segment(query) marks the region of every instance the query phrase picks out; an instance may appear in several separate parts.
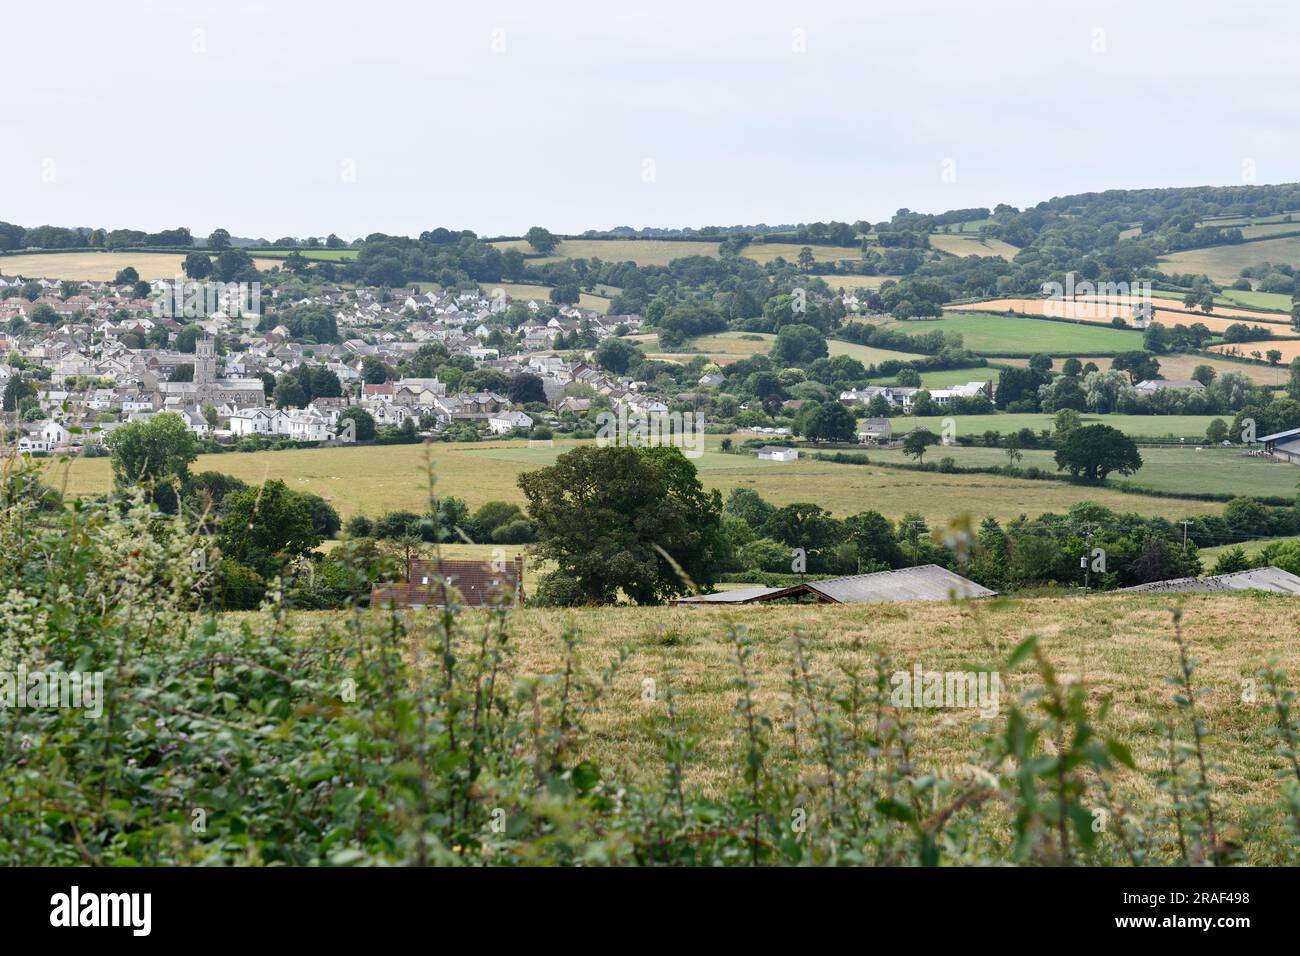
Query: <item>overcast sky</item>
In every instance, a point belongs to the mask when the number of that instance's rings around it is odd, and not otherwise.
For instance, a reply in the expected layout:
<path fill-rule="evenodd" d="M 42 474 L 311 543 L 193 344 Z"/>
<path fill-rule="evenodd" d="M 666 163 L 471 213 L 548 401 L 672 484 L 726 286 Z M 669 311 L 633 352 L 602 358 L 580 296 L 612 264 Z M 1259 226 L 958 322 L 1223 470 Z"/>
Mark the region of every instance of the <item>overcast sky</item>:
<path fill-rule="evenodd" d="M 218 225 L 242 236 L 411 234 L 439 225 L 513 235 L 536 223 L 564 233 L 623 225 L 669 227 L 888 218 L 899 206 L 927 212 L 1008 202 L 1021 207 L 1057 195 L 1109 188 L 1300 181 L 1300 75 L 1295 50 L 1300 4 L 1292 2 L 1098 2 L 658 0 L 648 2 L 367 0 L 210 0 L 3 0 L 4 78 L 0 83 L 0 221 L 156 229 L 186 225 L 202 236 Z"/>

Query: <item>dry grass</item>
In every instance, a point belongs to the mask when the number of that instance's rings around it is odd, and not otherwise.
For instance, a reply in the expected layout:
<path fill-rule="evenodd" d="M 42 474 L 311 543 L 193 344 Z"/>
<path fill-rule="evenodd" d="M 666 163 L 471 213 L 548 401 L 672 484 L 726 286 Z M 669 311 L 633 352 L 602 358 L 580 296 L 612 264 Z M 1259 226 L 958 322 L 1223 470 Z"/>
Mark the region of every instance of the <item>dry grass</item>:
<path fill-rule="evenodd" d="M 719 245 L 717 241 L 676 241 L 649 239 L 564 239 L 555 250 L 545 258 L 529 259 L 530 263 L 540 263 L 569 258 L 598 258 L 607 262 L 631 261 L 640 266 L 665 266 L 674 259 L 694 255 L 717 257 Z M 525 240 L 507 240 L 492 244 L 503 250 L 514 248 L 526 254 L 534 252 Z"/>
<path fill-rule="evenodd" d="M 797 263 L 799 255 L 805 244 L 790 242 L 752 242 L 741 250 L 740 255 L 764 265 L 780 257 L 791 263 Z M 816 262 L 831 262 L 841 259 L 859 259 L 863 256 L 861 248 L 853 246 L 835 246 L 807 244 Z"/>
<path fill-rule="evenodd" d="M 1066 680 L 1086 679 L 1094 706 L 1109 694 L 1114 704 L 1102 731 L 1130 743 L 1139 770 L 1121 774 L 1121 788 L 1144 804 L 1159 800 L 1154 781 L 1162 766 L 1157 752 L 1169 722 L 1179 720 L 1167 679 L 1178 666 L 1170 615 L 1177 602 L 1184 606 L 1184 634 L 1197 665 L 1198 709 L 1210 728 L 1209 748 L 1220 819 L 1242 825 L 1252 813 L 1267 811 L 1265 824 L 1278 829 L 1275 741 L 1266 735 L 1272 720 L 1262 686 L 1257 703 L 1242 703 L 1242 682 L 1275 653 L 1294 677 L 1300 676 L 1300 650 L 1290 598 L 1238 594 L 1185 597 L 1180 602 L 1168 596 L 1110 596 L 855 606 L 754 606 L 729 610 L 698 608 L 519 609 L 512 613 L 519 639 L 513 664 L 518 673 L 557 673 L 561 667 L 561 632 L 572 627 L 580 635 L 583 666 L 594 676 L 624 647 L 631 651 L 602 706 L 591 716 L 586 754 L 605 770 L 632 778 L 662 775 L 663 687 L 670 680 L 684 724 L 700 739 L 697 753 L 687 769 L 688 781 L 716 794 L 738 778 L 733 676 L 727 639 L 729 626 L 743 627 L 753 641 L 757 703 L 773 723 L 774 758 L 791 758 L 787 720 L 788 638 L 797 630 L 805 635 L 817 670 L 831 675 L 840 663 L 856 661 L 867 670 L 873 650 L 890 655 L 896 668 L 950 671 L 1000 670 L 1006 696 L 1038 686 L 1028 663 L 1006 672 L 1007 655 L 1024 638 L 1034 634 Z M 910 711 L 920 766 L 949 772 L 979 757 L 978 716 L 971 710 Z M 1276 841 L 1257 840 L 1246 845 L 1253 862 L 1273 861 Z M 328 612 L 300 613 L 301 628 L 321 627 L 331 618 Z M 641 692 L 646 678 L 655 681 L 660 702 L 644 703 Z M 1005 696 L 995 725 L 1006 717 Z"/>
<path fill-rule="evenodd" d="M 550 303 L 549 297 L 552 287 L 543 285 L 517 283 L 499 282 L 497 283 L 481 283 L 480 287 L 486 295 L 491 296 L 498 288 L 513 299 L 524 301 L 535 300 L 542 304 Z M 611 299 L 580 291 L 579 307 L 599 312 L 603 314 L 608 312 Z"/>
<path fill-rule="evenodd" d="M 135 268 L 143 280 L 171 279 L 181 273 L 185 256 L 172 253 L 130 252 L 85 252 L 20 254 L 0 257 L 0 273 L 8 276 L 19 275 L 29 278 L 42 278 L 89 281 L 112 280 L 120 270 L 129 266 Z M 282 262 L 273 258 L 254 258 L 257 269 L 268 269 L 282 266 Z"/>
<path fill-rule="evenodd" d="M 1221 333 L 1234 324 L 1261 324 L 1281 336 L 1289 333 L 1290 323 L 1286 318 L 1276 313 L 1263 313 L 1242 308 L 1216 306 L 1214 314 L 1182 311 L 1182 303 L 1173 300 L 1153 299 L 1153 319 L 1171 328 L 1176 325 L 1190 326 L 1199 322 L 1212 331 Z M 948 305 L 944 309 L 959 312 L 1013 312 L 1030 316 L 1061 315 L 1060 311 L 1067 303 L 1043 299 L 1021 298 L 1005 298 L 971 303 Z M 1065 317 L 1094 324 L 1109 326 L 1113 317 L 1120 316 L 1133 327 L 1131 310 L 1122 303 L 1098 303 L 1082 300 Z"/>
<path fill-rule="evenodd" d="M 1300 236 L 1285 238 L 1267 239 L 1208 248 L 1184 250 L 1159 259 L 1161 269 L 1166 272 L 1203 274 L 1219 284 L 1229 285 L 1238 278 L 1241 268 L 1266 262 L 1300 265 Z"/>
<path fill-rule="evenodd" d="M 1001 240 L 990 238 L 982 238 L 977 235 L 953 234 L 930 234 L 929 239 L 931 247 L 945 253 L 960 257 L 975 256 L 983 256 L 1000 257 L 1011 261 L 1020 250 Z"/>
<path fill-rule="evenodd" d="M 1210 347 L 1213 351 L 1250 358 L 1254 358 L 1253 353 L 1258 352 L 1260 358 L 1264 358 L 1268 351 L 1276 350 L 1281 353 L 1280 363 L 1284 366 L 1293 359 L 1300 356 L 1300 340 L 1275 341 L 1269 340 L 1241 343 L 1230 345 L 1220 345 Z M 1283 367 L 1281 374 L 1286 375 L 1287 371 Z"/>

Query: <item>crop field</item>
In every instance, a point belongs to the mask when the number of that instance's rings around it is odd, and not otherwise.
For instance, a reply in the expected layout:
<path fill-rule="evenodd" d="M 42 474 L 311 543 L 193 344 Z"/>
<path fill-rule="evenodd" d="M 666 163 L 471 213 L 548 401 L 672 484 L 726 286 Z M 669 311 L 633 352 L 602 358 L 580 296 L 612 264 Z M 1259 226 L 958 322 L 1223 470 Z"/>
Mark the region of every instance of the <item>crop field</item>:
<path fill-rule="evenodd" d="M 1158 355 L 1160 374 L 1167 379 L 1189 379 L 1197 366 L 1208 365 L 1220 375 L 1230 372 L 1242 373 L 1251 381 L 1257 384 L 1277 387 L 1285 385 L 1288 379 L 1288 371 L 1284 366 L 1273 367 L 1211 357 L 1199 354 L 1180 354 Z M 1091 361 L 1104 371 L 1111 367 L 1111 360 L 1107 358 L 1097 358 L 1053 354 L 1053 371 L 1059 371 L 1065 360 L 1073 356 L 1084 364 Z M 1028 365 L 1029 358 L 998 358 L 996 364 L 1001 365 L 1024 367 Z"/>
<path fill-rule="evenodd" d="M 1066 303 L 1044 299 L 1010 298 L 944 306 L 945 310 L 957 312 L 1014 312 L 1029 316 L 1058 316 L 1109 327 L 1113 317 L 1118 316 L 1132 324 L 1131 310 L 1121 303 L 1096 303 L 1080 300 L 1069 315 L 1061 316 L 1060 310 L 1066 307 Z M 1184 311 L 1181 301 L 1153 299 L 1153 319 L 1169 327 L 1181 324 L 1187 326 L 1200 322 L 1213 332 L 1222 333 L 1231 325 L 1242 323 L 1263 325 L 1277 335 L 1286 335 L 1291 326 L 1288 318 L 1276 313 L 1264 313 L 1236 307 L 1217 307 L 1214 313 Z"/>
<path fill-rule="evenodd" d="M 804 248 L 804 244 L 788 242 L 751 242 L 741 250 L 740 255 L 765 265 L 778 257 L 784 258 L 788 262 L 796 264 L 800 251 Z M 831 262 L 841 259 L 860 259 L 863 251 L 857 246 L 836 246 L 807 244 L 816 262 Z"/>
<path fill-rule="evenodd" d="M 977 353 L 1003 354 L 1008 353 L 1067 353 L 1109 355 L 1142 348 L 1142 333 L 1135 330 L 1096 328 L 1086 325 L 983 313 L 960 313 L 933 320 L 911 320 L 891 326 L 909 334 L 938 330 L 958 332 L 963 336 L 963 346 Z"/>
<path fill-rule="evenodd" d="M 1017 248 L 1001 240 L 990 238 L 982 238 L 977 235 L 955 234 L 930 234 L 929 239 L 931 247 L 945 253 L 960 257 L 973 256 L 991 256 L 1010 260 L 1019 252 Z"/>
<path fill-rule="evenodd" d="M 350 261 L 356 258 L 359 250 L 355 249 L 315 249 L 303 248 L 298 250 L 280 249 L 266 249 L 248 250 L 252 256 L 268 258 L 287 258 L 292 252 L 297 251 L 302 257 L 314 260 L 340 262 Z"/>
<path fill-rule="evenodd" d="M 1211 421 L 1225 416 L 1201 415 L 1178 415 L 1156 416 L 1113 414 L 1102 415 L 1082 414 L 1082 424 L 1107 424 L 1139 439 L 1184 438 L 1188 441 L 1204 441 L 1205 431 Z M 944 416 L 908 416 L 901 421 L 909 424 L 923 424 L 938 435 L 941 431 L 944 418 L 952 417 L 960 434 L 982 434 L 987 430 L 997 430 L 1004 434 L 1026 428 L 1040 431 L 1053 429 L 1054 416 L 1047 413 L 1012 413 L 1000 412 L 995 414 Z"/>
<path fill-rule="evenodd" d="M 1295 358 L 1300 356 L 1300 340 L 1291 339 L 1281 341 L 1271 340 L 1211 346 L 1211 351 L 1251 358 L 1256 357 L 1251 353 L 1260 352 L 1260 358 L 1264 357 L 1266 352 L 1274 350 L 1279 351 L 1282 355 L 1281 364 L 1285 365 Z"/>
<path fill-rule="evenodd" d="M 1006 658 L 1019 642 L 1032 635 L 1066 682 L 1087 680 L 1091 706 L 1108 696 L 1112 706 L 1099 731 L 1124 741 L 1134 754 L 1137 769 L 1122 771 L 1116 788 L 1130 800 L 1149 804 L 1165 800 L 1156 786 L 1162 772 L 1161 745 L 1169 723 L 1184 727 L 1169 681 L 1180 660 L 1172 629 L 1172 610 L 1182 608 L 1182 634 L 1197 665 L 1197 713 L 1209 728 L 1207 747 L 1219 819 L 1240 825 L 1254 812 L 1264 815 L 1259 824 L 1279 838 L 1244 841 L 1252 863 L 1269 862 L 1286 844 L 1272 715 L 1267 694 L 1251 705 L 1242 704 L 1241 684 L 1274 654 L 1293 679 L 1300 670 L 1300 652 L 1288 597 L 1245 593 L 1210 595 L 1117 595 L 881 605 L 757 606 L 729 609 L 666 607 L 553 610 L 522 608 L 509 612 L 518 640 L 509 667 L 521 674 L 559 675 L 563 670 L 562 635 L 571 629 L 578 637 L 580 669 L 594 676 L 625 650 L 628 654 L 601 706 L 590 715 L 582 757 L 621 777 L 641 781 L 665 775 L 663 736 L 667 720 L 663 705 L 642 702 L 642 681 L 671 682 L 680 722 L 699 743 L 684 769 L 685 782 L 716 796 L 735 781 L 743 755 L 736 731 L 737 694 L 728 630 L 738 626 L 752 642 L 751 670 L 757 708 L 771 723 L 772 759 L 808 759 L 814 727 L 800 723 L 801 753 L 796 757 L 788 724 L 789 635 L 805 634 L 812 673 L 831 675 L 854 665 L 869 673 L 873 653 L 886 654 L 900 670 L 918 663 L 927 671 L 998 670 L 1003 682 L 1001 715 L 993 718 L 994 732 L 1001 732 L 1007 699 L 1040 686 L 1030 663 L 1007 669 Z M 919 769 L 953 777 L 979 761 L 979 716 L 974 710 L 918 709 L 908 714 Z M 291 612 L 291 624 L 303 634 L 337 621 L 339 612 Z M 993 816 L 989 824 L 1007 841 L 1012 840 L 1007 819 Z M 411 614 L 413 626 L 431 616 Z"/>
<path fill-rule="evenodd" d="M 551 287 L 545 285 L 500 282 L 496 283 L 479 283 L 485 295 L 492 296 L 495 289 L 501 289 L 512 298 L 526 301 L 532 299 L 542 303 L 548 303 Z M 611 299 L 581 291 L 578 306 L 602 313 L 607 313 Z"/>
<path fill-rule="evenodd" d="M 1080 501 L 1093 501 L 1116 509 L 1172 518 L 1221 510 L 1216 503 L 1128 494 L 1116 490 L 987 475 L 941 474 L 818 461 L 806 456 L 792 462 L 762 462 L 751 456 L 717 453 L 720 436 L 708 436 L 704 456 L 695 460 L 703 485 L 727 493 L 734 487 L 751 488 L 778 505 L 812 501 L 843 517 L 871 507 L 894 519 L 914 510 L 942 524 L 963 513 L 1004 518 L 1063 510 Z M 546 466 L 576 442 L 556 441 L 554 448 L 530 448 L 522 442 L 347 447 L 201 455 L 192 471 L 217 470 L 255 484 L 269 478 L 284 480 L 291 489 L 322 495 L 345 519 L 355 513 L 375 517 L 389 510 L 423 510 L 428 498 L 428 468 L 432 466 L 438 493 L 463 498 L 472 509 L 494 499 L 524 503 L 515 479 L 523 472 Z M 47 480 L 71 495 L 90 496 L 106 492 L 112 486 L 109 459 L 93 458 L 65 462 L 53 458 L 46 467 Z M 1033 419 L 1047 427 L 1051 416 L 959 416 L 958 428 L 1014 430 L 1021 420 Z M 942 420 L 918 419 L 938 431 Z"/>
<path fill-rule="evenodd" d="M 629 340 L 637 341 L 652 358 L 676 361 L 688 361 L 697 354 L 704 354 L 714 363 L 723 365 L 761 353 L 768 354 L 776 337 L 769 333 L 752 333 L 730 331 L 689 339 L 689 346 L 694 351 L 674 352 L 658 352 L 658 336 L 654 335 L 629 336 Z M 868 366 L 890 360 L 907 361 L 923 358 L 923 354 L 883 349 L 835 340 L 826 340 L 830 356 L 847 355 L 857 359 Z"/>
<path fill-rule="evenodd" d="M 1234 290 L 1227 287 L 1215 298 L 1226 300 L 1231 303 L 1252 308 L 1280 310 L 1289 314 L 1292 304 L 1290 294 L 1255 291 Z"/>
<path fill-rule="evenodd" d="M 631 261 L 640 266 L 664 266 L 674 259 L 693 255 L 718 256 L 719 243 L 715 241 L 678 241 L 647 239 L 566 239 L 548 256 L 528 260 L 533 263 L 569 258 L 598 258 L 607 262 Z M 533 253 L 532 247 L 523 239 L 499 241 L 492 244 L 503 250 L 514 248 L 528 255 Z"/>
<path fill-rule="evenodd" d="M 836 274 L 817 277 L 825 280 L 830 289 L 837 290 L 851 291 L 865 289 L 878 289 L 887 281 L 897 281 L 901 276 L 876 275 Z"/>
<path fill-rule="evenodd" d="M 1246 496 L 1295 498 L 1300 480 L 1300 468 L 1268 458 L 1247 455 L 1239 448 L 1221 448 L 1190 443 L 1186 448 L 1142 448 L 1143 467 L 1131 477 L 1114 476 L 1115 481 L 1172 494 L 1221 494 Z M 959 467 L 1006 466 L 1009 460 L 1005 449 L 995 448 L 950 446 L 932 448 L 926 456 L 927 460 L 950 455 Z M 1025 449 L 1018 467 L 1036 466 L 1050 472 L 1056 472 L 1053 451 Z M 872 461 L 910 463 L 900 449 L 878 449 L 868 453 Z"/>
<path fill-rule="evenodd" d="M 0 273 L 9 276 L 20 275 L 24 277 L 87 281 L 112 280 L 119 271 L 129 266 L 135 268 L 143 280 L 172 279 L 181 272 L 185 256 L 174 253 L 129 252 L 72 252 L 28 253 L 0 256 Z M 258 269 L 278 268 L 282 263 L 276 259 L 257 256 L 253 261 Z"/>
<path fill-rule="evenodd" d="M 1213 281 L 1227 285 L 1236 280 L 1242 268 L 1264 262 L 1300 265 L 1300 235 L 1285 238 L 1265 239 L 1235 244 L 1180 251 L 1161 258 L 1158 262 L 1164 271 L 1207 275 Z"/>

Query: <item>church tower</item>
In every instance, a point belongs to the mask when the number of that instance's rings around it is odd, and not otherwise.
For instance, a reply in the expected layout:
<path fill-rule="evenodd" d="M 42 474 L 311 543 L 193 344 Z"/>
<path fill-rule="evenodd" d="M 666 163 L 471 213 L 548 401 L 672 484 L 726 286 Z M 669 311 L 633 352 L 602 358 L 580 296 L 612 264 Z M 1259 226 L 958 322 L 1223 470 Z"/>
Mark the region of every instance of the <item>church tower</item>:
<path fill-rule="evenodd" d="M 216 381 L 215 343 L 212 337 L 205 334 L 197 339 L 195 345 L 195 355 L 193 380 L 196 387 L 196 395 L 200 402 L 210 402 L 215 389 L 213 387 Z"/>

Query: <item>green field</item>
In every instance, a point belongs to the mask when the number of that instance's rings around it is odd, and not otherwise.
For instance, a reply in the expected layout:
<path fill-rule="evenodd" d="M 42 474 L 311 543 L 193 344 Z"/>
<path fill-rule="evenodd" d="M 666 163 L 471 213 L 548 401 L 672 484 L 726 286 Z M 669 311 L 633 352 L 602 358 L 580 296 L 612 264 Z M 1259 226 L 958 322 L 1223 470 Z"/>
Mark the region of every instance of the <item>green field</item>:
<path fill-rule="evenodd" d="M 1099 326 L 984 313 L 961 313 L 934 320 L 911 320 L 890 326 L 909 334 L 939 330 L 958 332 L 963 336 L 963 346 L 977 353 L 1004 354 L 1023 354 L 1027 353 L 1112 355 L 1123 351 L 1141 349 L 1143 334 L 1135 330 L 1118 330 Z"/>
<path fill-rule="evenodd" d="M 298 250 L 282 249 L 247 249 L 250 255 L 257 257 L 272 258 L 286 258 L 293 252 L 298 252 L 302 257 L 315 260 L 339 262 L 351 261 L 357 257 L 359 250 L 355 249 L 313 249 L 303 248 Z"/>
<path fill-rule="evenodd" d="M 1019 252 L 1017 248 L 1001 240 L 990 238 L 985 239 L 977 235 L 963 234 L 931 234 L 929 238 L 931 247 L 945 253 L 959 257 L 972 256 L 987 256 L 998 257 L 1010 260 Z"/>
<path fill-rule="evenodd" d="M 689 360 L 694 354 L 704 354 L 712 361 L 721 365 L 758 354 L 768 354 L 777 336 L 769 333 L 753 333 L 729 331 L 689 339 L 686 349 L 678 352 L 659 352 L 658 337 L 653 334 L 628 337 L 641 345 L 651 357 L 679 361 Z M 924 358 L 922 354 L 881 349 L 828 338 L 827 343 L 830 356 L 846 355 L 859 360 L 868 366 L 890 360 L 909 361 Z"/>
<path fill-rule="evenodd" d="M 932 521 L 945 522 L 962 513 L 1006 519 L 1020 515 L 1065 510 L 1079 501 L 1094 501 L 1114 509 L 1173 518 L 1222 510 L 1216 503 L 1128 494 L 1111 489 L 983 475 L 943 474 L 824 462 L 804 456 L 793 462 L 759 462 L 754 456 L 716 454 L 721 436 L 707 436 L 707 453 L 697 461 L 702 483 L 725 494 L 735 487 L 751 488 L 776 504 L 812 501 L 843 517 L 871 507 L 895 519 L 910 511 L 919 511 Z M 322 495 L 345 518 L 357 513 L 373 517 L 394 509 L 422 510 L 426 505 L 428 468 L 431 464 L 439 493 L 463 498 L 472 509 L 494 499 L 524 503 L 516 481 L 519 474 L 545 466 L 575 442 L 556 441 L 554 448 L 529 448 L 525 442 L 498 442 L 416 445 L 370 446 L 201 455 L 192 470 L 217 470 L 256 484 L 266 479 L 283 479 L 291 489 Z M 54 458 L 47 466 L 47 480 L 73 496 L 105 493 L 111 486 L 110 460 L 98 457 L 64 463 Z M 1031 418 L 1046 428 L 1051 416 L 968 416 L 998 421 L 977 428 L 1000 427 L 1004 432 Z M 921 419 L 938 432 L 941 420 Z M 731 437 L 736 442 L 750 436 L 742 431 Z"/>
<path fill-rule="evenodd" d="M 1185 438 L 1190 442 L 1203 442 L 1206 429 L 1211 421 L 1224 416 L 1196 415 L 1149 416 L 1114 414 L 1102 415 L 1084 414 L 1082 418 L 1084 424 L 1107 424 L 1137 438 Z M 959 434 L 981 434 L 987 430 L 997 430 L 1004 434 L 1029 427 L 1035 431 L 1052 430 L 1055 416 L 1045 413 L 998 413 L 985 415 L 931 416 L 911 416 L 895 420 L 895 427 L 903 426 L 905 431 L 915 424 L 923 424 L 937 434 L 941 432 L 943 419 L 953 417 Z"/>
<path fill-rule="evenodd" d="M 1227 286 L 1237 279 L 1242 268 L 1264 262 L 1279 263 L 1300 266 L 1300 235 L 1287 238 L 1266 239 L 1227 245 L 1182 251 L 1160 258 L 1160 266 L 1164 271 L 1207 275 L 1211 280 Z"/>
<path fill-rule="evenodd" d="M 1268 458 L 1248 456 L 1239 450 L 1190 445 L 1183 448 L 1142 448 L 1143 467 L 1131 477 L 1114 476 L 1114 481 L 1174 494 L 1216 494 L 1294 498 L 1300 478 L 1300 468 Z M 995 448 L 950 446 L 932 448 L 926 456 L 927 462 L 948 455 L 961 467 L 1005 466 L 1009 462 L 1005 449 Z M 1034 466 L 1053 473 L 1057 471 L 1052 451 L 1025 449 L 1018 468 Z M 872 461 L 910 463 L 900 449 L 882 449 L 869 452 Z"/>
<path fill-rule="evenodd" d="M 1226 288 L 1215 299 L 1221 299 L 1233 304 L 1254 308 L 1282 310 L 1289 313 L 1292 305 L 1291 295 L 1283 293 L 1274 293 L 1255 291 L 1245 291 Z"/>
<path fill-rule="evenodd" d="M 922 386 L 930 389 L 948 387 L 975 381 L 997 381 L 1001 366 L 992 364 L 986 367 L 964 368 L 922 372 L 921 377 Z M 897 376 L 877 376 L 868 380 L 872 384 L 895 385 Z"/>

